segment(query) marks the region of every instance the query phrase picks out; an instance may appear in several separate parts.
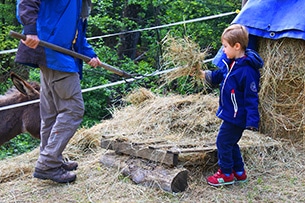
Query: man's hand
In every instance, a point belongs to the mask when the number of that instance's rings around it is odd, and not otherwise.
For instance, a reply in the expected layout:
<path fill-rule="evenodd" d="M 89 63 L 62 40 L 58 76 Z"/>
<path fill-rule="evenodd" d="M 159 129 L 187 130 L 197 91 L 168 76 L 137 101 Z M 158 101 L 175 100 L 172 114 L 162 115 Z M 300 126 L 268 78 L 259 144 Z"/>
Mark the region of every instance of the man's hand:
<path fill-rule="evenodd" d="M 102 66 L 100 65 L 102 64 L 98 57 L 94 57 L 96 58 L 92 58 L 88 63 L 89 65 L 95 68 L 98 66 Z"/>
<path fill-rule="evenodd" d="M 33 49 L 34 49 L 38 46 L 39 42 L 39 39 L 37 35 L 26 35 L 26 40 L 21 40 L 22 42 L 23 43 L 27 46 Z"/>

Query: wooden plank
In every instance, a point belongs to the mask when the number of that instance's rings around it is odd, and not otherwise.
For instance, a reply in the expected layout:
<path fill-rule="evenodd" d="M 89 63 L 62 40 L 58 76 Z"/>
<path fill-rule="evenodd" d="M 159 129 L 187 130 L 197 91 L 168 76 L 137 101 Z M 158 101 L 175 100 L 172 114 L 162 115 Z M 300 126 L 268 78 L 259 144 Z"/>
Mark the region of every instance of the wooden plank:
<path fill-rule="evenodd" d="M 203 147 L 197 148 L 199 147 L 191 148 L 186 148 L 181 149 L 179 148 L 166 150 L 168 151 L 166 152 L 178 154 L 183 153 L 187 153 L 202 152 L 209 152 L 214 151 L 216 150 L 216 146 L 212 146 L 208 147 Z"/>
<path fill-rule="evenodd" d="M 152 149 L 159 149 L 170 148 L 174 148 L 176 147 L 181 148 L 185 148 L 194 147 L 197 145 L 187 144 L 159 144 L 157 145 L 149 145 L 148 147 Z"/>
<path fill-rule="evenodd" d="M 114 135 L 102 135 L 102 138 L 107 139 L 109 139 L 115 137 Z"/>
<path fill-rule="evenodd" d="M 145 146 L 137 145 L 131 144 L 133 143 L 123 142 L 117 142 L 114 140 L 102 140 L 101 143 L 101 147 L 107 149 L 113 150 L 118 154 L 126 154 L 131 156 L 138 157 L 150 160 L 156 162 L 164 163 L 165 164 L 171 166 L 176 166 L 178 163 L 178 155 L 173 153 L 168 153 L 167 151 L 163 150 L 157 150 L 151 149 Z"/>
<path fill-rule="evenodd" d="M 214 146 L 201 147 L 187 148 L 176 148 L 167 150 L 167 152 L 172 153 L 178 154 L 182 153 L 186 153 L 203 152 L 207 152 L 216 151 L 217 149 L 216 145 Z M 257 148 L 262 147 L 266 148 L 275 147 L 279 144 L 275 142 L 273 143 L 265 143 L 262 145 L 241 145 L 240 147 L 242 150 L 249 149 Z"/>
<path fill-rule="evenodd" d="M 137 142 L 132 142 L 132 144 L 137 145 L 148 145 L 153 144 L 166 143 L 166 140 L 151 140 L 151 141 Z"/>

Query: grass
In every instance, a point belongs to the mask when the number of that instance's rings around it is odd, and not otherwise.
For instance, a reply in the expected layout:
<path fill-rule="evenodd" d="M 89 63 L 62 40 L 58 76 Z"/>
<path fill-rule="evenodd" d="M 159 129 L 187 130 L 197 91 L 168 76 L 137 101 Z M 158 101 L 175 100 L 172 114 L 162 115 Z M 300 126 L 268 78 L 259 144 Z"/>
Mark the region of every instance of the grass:
<path fill-rule="evenodd" d="M 0 147 L 0 160 L 4 158 L 10 156 L 8 157 L 19 155 L 23 153 L 34 149 L 38 146 L 39 146 L 39 140 L 36 139 L 32 137 L 27 133 L 25 133 L 17 136 L 1 146 Z"/>

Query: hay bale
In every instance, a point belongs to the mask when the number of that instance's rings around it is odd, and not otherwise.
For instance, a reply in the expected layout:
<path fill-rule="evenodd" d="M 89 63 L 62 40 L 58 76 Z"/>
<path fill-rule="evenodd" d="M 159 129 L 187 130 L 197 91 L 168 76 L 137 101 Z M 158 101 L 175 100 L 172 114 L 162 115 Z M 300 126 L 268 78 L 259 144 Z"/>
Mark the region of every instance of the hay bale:
<path fill-rule="evenodd" d="M 260 96 L 261 130 L 264 134 L 269 134 L 269 136 L 289 139 L 295 142 L 300 141 L 303 139 L 305 127 L 304 125 L 305 117 L 305 41 L 303 40 L 285 38 L 280 40 L 260 39 L 259 42 L 259 52 L 265 63 L 261 73 L 261 87 L 259 95 Z"/>

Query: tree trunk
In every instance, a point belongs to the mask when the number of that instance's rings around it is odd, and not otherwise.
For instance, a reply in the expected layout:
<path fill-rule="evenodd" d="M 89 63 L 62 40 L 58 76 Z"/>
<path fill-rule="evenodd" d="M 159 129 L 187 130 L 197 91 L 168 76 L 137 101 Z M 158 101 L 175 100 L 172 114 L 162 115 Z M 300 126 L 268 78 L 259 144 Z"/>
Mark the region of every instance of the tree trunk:
<path fill-rule="evenodd" d="M 140 43 L 140 39 L 141 33 L 139 32 L 132 32 L 134 33 L 129 33 L 120 35 L 121 45 L 118 50 L 118 54 L 120 59 L 123 59 L 124 57 L 125 56 L 131 59 L 135 59 L 136 57 L 137 49 L 137 44 Z M 123 11 L 122 16 L 123 18 L 127 18 L 134 21 L 138 24 L 139 24 L 139 18 L 138 14 L 141 10 L 141 8 L 139 5 L 131 4 L 125 7 Z M 124 31 L 128 31 L 133 30 L 138 28 L 135 27 L 129 27 L 127 26 Z"/>

